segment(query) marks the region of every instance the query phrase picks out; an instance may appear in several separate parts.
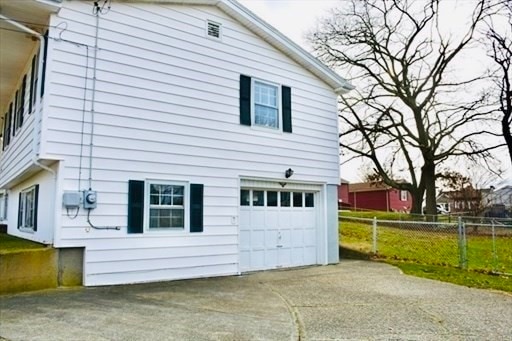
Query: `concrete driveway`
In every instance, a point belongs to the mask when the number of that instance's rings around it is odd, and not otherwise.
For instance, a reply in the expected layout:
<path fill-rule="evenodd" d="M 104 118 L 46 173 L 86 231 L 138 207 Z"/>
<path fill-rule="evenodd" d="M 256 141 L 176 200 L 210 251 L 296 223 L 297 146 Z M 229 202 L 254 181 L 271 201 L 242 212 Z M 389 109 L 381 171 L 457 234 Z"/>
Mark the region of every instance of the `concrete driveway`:
<path fill-rule="evenodd" d="M 402 275 L 397 268 L 384 264 L 361 261 L 344 261 L 338 265 L 256 273 L 244 276 L 181 281 L 139 285 L 55 290 L 10 296 L 0 296 L 0 339 L 15 340 L 302 340 L 333 339 L 374 340 L 512 340 L 512 295 L 469 288 Z"/>

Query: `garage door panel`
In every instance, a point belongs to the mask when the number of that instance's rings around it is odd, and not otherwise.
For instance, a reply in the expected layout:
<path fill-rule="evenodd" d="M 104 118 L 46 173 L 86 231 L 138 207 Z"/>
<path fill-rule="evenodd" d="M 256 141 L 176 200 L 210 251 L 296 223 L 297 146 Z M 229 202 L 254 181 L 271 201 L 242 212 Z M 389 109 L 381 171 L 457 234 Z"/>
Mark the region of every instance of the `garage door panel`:
<path fill-rule="evenodd" d="M 250 209 L 246 208 L 242 208 L 240 211 L 240 229 L 243 230 L 250 230 L 251 228 L 251 213 Z"/>
<path fill-rule="evenodd" d="M 251 252 L 250 261 L 251 269 L 262 269 L 266 268 L 265 259 L 265 253 L 266 253 L 264 249 L 260 249 L 262 250 L 254 250 Z"/>
<path fill-rule="evenodd" d="M 292 241 L 291 243 L 292 247 L 299 247 L 303 245 L 304 245 L 304 231 L 302 230 L 294 230 L 293 234 L 292 235 Z"/>
<path fill-rule="evenodd" d="M 277 252 L 279 252 L 278 255 L 279 266 L 281 267 L 285 267 L 293 265 L 292 260 L 292 249 L 290 248 L 282 248 Z"/>
<path fill-rule="evenodd" d="M 240 233 L 240 249 L 243 250 L 250 250 L 251 246 L 252 246 L 251 239 L 251 231 L 245 230 L 241 230 Z"/>
<path fill-rule="evenodd" d="M 305 210 L 302 214 L 302 219 L 303 227 L 308 228 L 315 228 L 316 224 L 317 224 L 316 217 L 316 212 L 313 210 Z"/>
<path fill-rule="evenodd" d="M 304 245 L 307 246 L 312 246 L 316 244 L 316 231 L 313 229 L 306 229 L 308 230 L 304 230 Z"/>
<path fill-rule="evenodd" d="M 253 230 L 251 234 L 251 247 L 254 249 L 263 250 L 265 249 L 266 241 L 266 231 L 262 229 L 257 229 L 259 230 Z"/>
<path fill-rule="evenodd" d="M 298 209 L 291 215 L 291 221 L 290 219 L 291 226 L 289 227 L 296 229 L 300 229 L 304 227 L 303 212 L 303 211 Z"/>
<path fill-rule="evenodd" d="M 266 268 L 274 268 L 278 266 L 279 265 L 278 260 L 278 252 L 277 247 L 276 249 L 272 249 L 266 250 L 265 258 L 265 262 Z"/>
<path fill-rule="evenodd" d="M 305 247 L 303 250 L 304 264 L 315 264 L 316 262 L 316 247 L 312 246 L 308 247 Z"/>
<path fill-rule="evenodd" d="M 276 229 L 270 229 L 265 231 L 265 245 L 267 249 L 277 248 L 276 247 L 278 239 L 278 230 Z"/>
<path fill-rule="evenodd" d="M 307 262 L 305 262 L 304 255 L 304 250 L 301 246 L 301 248 L 293 248 L 292 251 L 292 264 L 295 265 L 300 265 L 307 264 Z"/>
<path fill-rule="evenodd" d="M 292 214 L 291 209 L 281 209 L 279 215 L 279 227 L 282 228 L 288 228 L 290 227 L 290 223 L 292 218 Z"/>
<path fill-rule="evenodd" d="M 251 212 L 250 219 L 250 223 L 251 228 L 258 228 L 263 229 L 265 226 L 265 211 L 262 209 L 256 209 Z"/>

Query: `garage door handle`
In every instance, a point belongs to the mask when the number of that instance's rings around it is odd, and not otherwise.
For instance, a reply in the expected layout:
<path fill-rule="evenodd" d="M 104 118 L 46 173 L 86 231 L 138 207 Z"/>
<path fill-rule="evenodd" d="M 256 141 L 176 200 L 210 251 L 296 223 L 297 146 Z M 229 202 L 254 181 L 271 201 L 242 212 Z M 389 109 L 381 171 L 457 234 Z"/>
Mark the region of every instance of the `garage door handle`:
<path fill-rule="evenodd" d="M 276 245 L 277 248 L 282 248 L 284 246 L 282 245 Z"/>

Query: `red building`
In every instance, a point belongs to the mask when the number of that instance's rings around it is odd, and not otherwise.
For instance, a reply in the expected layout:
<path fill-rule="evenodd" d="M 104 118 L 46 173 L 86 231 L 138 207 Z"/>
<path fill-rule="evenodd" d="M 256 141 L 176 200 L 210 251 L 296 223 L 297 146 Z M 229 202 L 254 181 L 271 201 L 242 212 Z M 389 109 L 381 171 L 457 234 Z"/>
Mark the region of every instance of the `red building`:
<path fill-rule="evenodd" d="M 338 207 L 339 209 L 350 208 L 351 206 L 349 200 L 349 182 L 346 180 L 342 178 L 341 180 L 340 178 L 340 184 L 338 187 Z"/>
<path fill-rule="evenodd" d="M 396 189 L 383 184 L 367 183 L 356 183 L 348 185 L 349 202 L 352 209 L 363 209 L 384 211 L 409 212 L 412 206 L 412 198 L 409 192 Z"/>

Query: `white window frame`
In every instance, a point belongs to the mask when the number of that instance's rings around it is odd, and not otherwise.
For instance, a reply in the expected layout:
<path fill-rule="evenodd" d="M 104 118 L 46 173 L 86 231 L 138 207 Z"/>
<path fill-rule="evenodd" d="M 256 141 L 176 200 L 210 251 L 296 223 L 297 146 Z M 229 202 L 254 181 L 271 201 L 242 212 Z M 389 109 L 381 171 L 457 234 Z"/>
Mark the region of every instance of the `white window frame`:
<path fill-rule="evenodd" d="M 18 217 L 21 209 L 21 225 L 17 227 L 19 230 L 33 232 L 35 231 L 35 226 L 37 219 L 36 213 L 37 211 L 36 206 L 37 202 L 36 193 L 36 184 L 30 187 L 21 191 L 21 199 L 18 205 Z M 31 226 L 24 224 L 26 223 L 27 215 L 26 205 L 27 201 L 26 202 L 27 194 L 33 191 L 33 204 L 31 208 L 32 210 L 32 224 Z"/>
<path fill-rule="evenodd" d="M 251 127 L 258 129 L 262 129 L 266 131 L 275 132 L 282 132 L 282 126 L 283 124 L 282 119 L 282 105 L 281 100 L 282 96 L 281 91 L 281 84 L 276 83 L 256 78 L 251 77 Z M 276 100 L 277 108 L 277 116 L 278 127 L 273 127 L 265 126 L 256 124 L 256 115 L 255 108 L 256 104 L 255 99 L 255 83 L 262 83 L 262 84 L 274 87 L 277 89 L 277 96 Z"/>
<path fill-rule="evenodd" d="M 408 191 L 404 190 L 400 190 L 400 201 L 407 201 L 408 199 Z"/>
<path fill-rule="evenodd" d="M 6 193 L 0 193 L 0 223 L 1 221 L 5 221 L 7 220 L 8 198 L 8 194 Z"/>
<path fill-rule="evenodd" d="M 150 179 L 145 181 L 144 208 L 144 232 L 147 233 L 169 232 L 174 233 L 188 233 L 190 229 L 189 226 L 189 219 L 190 209 L 189 205 L 190 199 L 190 183 L 181 181 L 157 180 Z M 150 201 L 151 185 L 165 185 L 180 186 L 184 187 L 183 207 L 184 213 L 184 224 L 183 228 L 172 227 L 164 228 L 150 228 L 150 212 L 151 206 Z M 174 206 L 168 206 L 168 208 L 172 208 Z"/>

